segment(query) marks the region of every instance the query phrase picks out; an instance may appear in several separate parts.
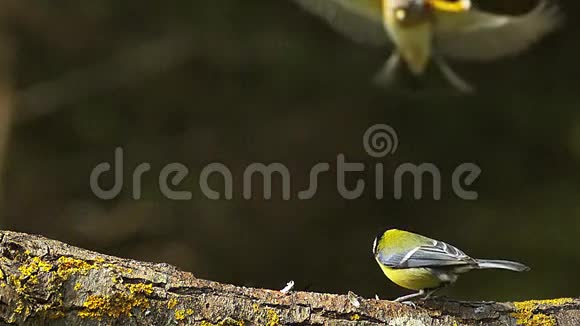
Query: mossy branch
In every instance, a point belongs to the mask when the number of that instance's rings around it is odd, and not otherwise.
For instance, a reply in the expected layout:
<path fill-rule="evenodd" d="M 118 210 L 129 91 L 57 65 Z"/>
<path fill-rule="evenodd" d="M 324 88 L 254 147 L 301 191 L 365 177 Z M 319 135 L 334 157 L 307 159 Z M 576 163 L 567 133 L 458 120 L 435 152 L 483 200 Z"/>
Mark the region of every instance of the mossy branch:
<path fill-rule="evenodd" d="M 0 324 L 39 325 L 233 325 L 319 325 L 323 324 L 342 325 L 502 325 L 580 325 L 580 299 L 561 299 L 512 303 L 443 301 L 437 300 L 420 303 L 416 308 L 390 301 L 356 298 L 352 296 L 303 292 L 284 294 L 279 291 L 239 287 L 195 278 L 192 274 L 180 271 L 168 264 L 153 264 L 103 255 L 39 236 L 0 230 Z"/>

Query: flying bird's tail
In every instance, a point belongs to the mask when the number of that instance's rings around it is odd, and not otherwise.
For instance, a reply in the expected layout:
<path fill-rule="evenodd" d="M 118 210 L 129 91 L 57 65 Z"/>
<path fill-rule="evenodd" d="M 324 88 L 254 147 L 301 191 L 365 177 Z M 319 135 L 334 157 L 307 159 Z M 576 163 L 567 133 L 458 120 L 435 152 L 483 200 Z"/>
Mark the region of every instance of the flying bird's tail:
<path fill-rule="evenodd" d="M 387 88 L 392 87 L 395 83 L 397 79 L 398 73 L 401 68 L 402 58 L 398 52 L 394 52 L 389 58 L 382 68 L 375 75 L 373 80 L 376 85 L 380 87 Z M 446 62 L 442 57 L 435 55 L 433 58 L 438 68 L 449 84 L 462 93 L 468 94 L 474 92 L 474 88 L 466 81 L 457 74 Z"/>
<path fill-rule="evenodd" d="M 456 89 L 463 93 L 473 93 L 474 89 L 471 85 L 457 74 L 447 63 L 441 56 L 435 55 L 434 59 L 439 69 L 448 82 Z"/>
<path fill-rule="evenodd" d="M 387 88 L 391 87 L 395 82 L 397 78 L 397 75 L 401 65 L 401 57 L 398 52 L 395 51 L 389 58 L 384 65 L 375 75 L 373 81 L 377 86 Z"/>

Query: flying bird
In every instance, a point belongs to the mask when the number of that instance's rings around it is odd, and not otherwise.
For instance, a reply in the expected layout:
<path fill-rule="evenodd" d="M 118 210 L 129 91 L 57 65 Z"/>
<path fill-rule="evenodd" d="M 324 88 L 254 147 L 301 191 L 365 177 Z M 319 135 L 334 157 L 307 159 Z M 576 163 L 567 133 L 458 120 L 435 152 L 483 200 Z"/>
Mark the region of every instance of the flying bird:
<path fill-rule="evenodd" d="M 520 53 L 544 36 L 557 28 L 562 23 L 562 16 L 557 6 L 548 4 L 546 0 L 541 0 L 536 7 L 527 13 L 518 16 L 502 15 L 486 12 L 474 7 L 469 0 L 293 0 L 307 10 L 323 18 L 337 31 L 358 42 L 381 46 L 391 43 L 395 48 L 382 69 L 375 75 L 375 80 L 379 85 L 388 86 L 393 82 L 400 65 L 404 62 L 414 76 L 420 76 L 424 74 L 430 62 L 433 61 L 450 84 L 462 92 L 468 93 L 473 91 L 473 87 L 452 70 L 445 58 L 469 61 L 488 61 Z"/>

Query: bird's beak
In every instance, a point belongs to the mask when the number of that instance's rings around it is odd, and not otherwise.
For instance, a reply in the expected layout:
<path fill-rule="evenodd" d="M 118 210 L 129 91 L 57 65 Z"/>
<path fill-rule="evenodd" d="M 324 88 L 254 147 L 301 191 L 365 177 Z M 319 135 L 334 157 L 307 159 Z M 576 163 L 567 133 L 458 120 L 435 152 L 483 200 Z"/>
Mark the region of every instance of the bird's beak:
<path fill-rule="evenodd" d="M 445 12 L 458 13 L 469 11 L 472 7 L 471 0 L 462 0 L 451 2 L 447 0 L 428 0 L 428 3 L 433 9 Z"/>

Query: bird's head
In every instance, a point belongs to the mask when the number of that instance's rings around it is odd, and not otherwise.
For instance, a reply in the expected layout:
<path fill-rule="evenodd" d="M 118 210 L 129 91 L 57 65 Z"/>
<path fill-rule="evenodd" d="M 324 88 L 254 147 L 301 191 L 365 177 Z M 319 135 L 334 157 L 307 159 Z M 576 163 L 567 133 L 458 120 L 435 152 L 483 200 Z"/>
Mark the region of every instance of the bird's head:
<path fill-rule="evenodd" d="M 380 249 L 380 243 L 383 238 L 389 230 L 393 230 L 393 228 L 382 228 L 380 232 L 379 231 L 374 239 L 372 249 L 373 256 L 376 256 L 377 251 Z"/>
<path fill-rule="evenodd" d="M 410 27 L 427 22 L 432 19 L 432 8 L 428 0 L 388 0 L 387 5 L 392 14 L 392 16 L 397 23 L 402 26 L 406 26 Z"/>

